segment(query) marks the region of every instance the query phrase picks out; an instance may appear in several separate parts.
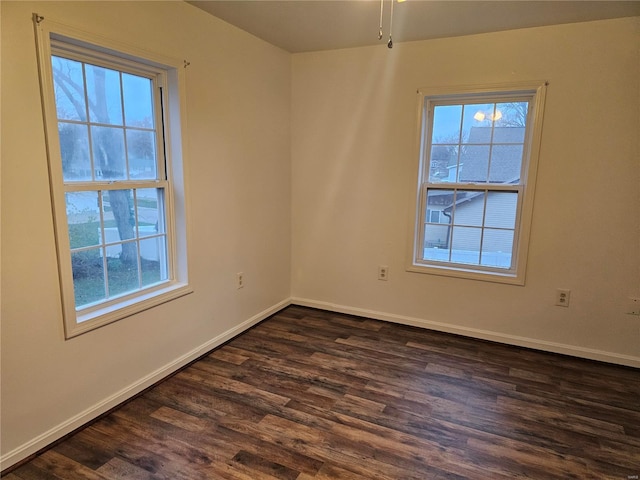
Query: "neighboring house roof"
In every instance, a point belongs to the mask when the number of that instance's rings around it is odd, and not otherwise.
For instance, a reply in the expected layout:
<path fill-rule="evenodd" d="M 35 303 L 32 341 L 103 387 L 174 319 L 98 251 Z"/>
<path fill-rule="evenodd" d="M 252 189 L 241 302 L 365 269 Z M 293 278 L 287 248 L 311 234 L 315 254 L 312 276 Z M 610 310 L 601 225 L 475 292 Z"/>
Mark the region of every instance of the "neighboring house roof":
<path fill-rule="evenodd" d="M 517 183 L 520 179 L 525 131 L 525 127 L 493 127 L 472 127 L 469 132 L 469 136 L 462 146 L 462 153 L 460 157 L 459 182 L 484 183 L 488 181 L 498 183 Z M 457 158 L 452 153 L 449 145 L 437 145 L 432 153 L 432 157 L 440 177 L 445 178 L 449 177 L 451 181 L 455 181 L 455 173 Z M 471 201 L 482 196 L 483 192 L 468 191 L 457 195 L 455 204 L 459 205 Z M 451 190 L 435 190 L 430 193 L 430 198 L 440 197 L 444 201 L 449 196 L 449 203 L 442 211 L 449 211 L 453 208 Z M 454 170 L 448 174 L 446 170 Z"/>
<path fill-rule="evenodd" d="M 517 143 L 522 144 L 524 141 L 525 127 L 495 127 L 493 130 L 493 143 L 506 143 L 510 144 Z M 481 144 L 487 144 L 491 142 L 491 126 L 485 127 L 471 127 L 469 137 L 466 143 Z"/>
<path fill-rule="evenodd" d="M 493 127 L 493 142 L 491 138 L 492 127 L 472 127 L 467 141 L 463 146 L 463 150 L 460 160 L 461 166 L 459 176 L 460 182 L 483 182 L 510 183 L 519 179 L 520 175 L 525 129 L 524 127 Z"/>

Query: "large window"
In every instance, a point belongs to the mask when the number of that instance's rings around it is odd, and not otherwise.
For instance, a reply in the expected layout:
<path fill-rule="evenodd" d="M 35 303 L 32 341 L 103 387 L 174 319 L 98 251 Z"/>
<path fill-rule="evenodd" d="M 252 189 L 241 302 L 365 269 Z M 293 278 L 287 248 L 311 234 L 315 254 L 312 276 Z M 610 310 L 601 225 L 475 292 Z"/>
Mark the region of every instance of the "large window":
<path fill-rule="evenodd" d="M 184 208 L 176 208 L 176 196 L 183 195 L 183 187 L 179 182 L 182 158 L 178 148 L 170 146 L 172 138 L 179 142 L 180 128 L 178 102 L 177 66 L 138 56 L 90 43 L 77 36 L 66 36 L 67 28 L 37 16 L 40 64 L 52 193 L 65 324 L 67 336 L 72 336 L 187 293 Z"/>
<path fill-rule="evenodd" d="M 529 86 L 503 86 L 489 89 L 428 92 L 421 94 L 420 157 L 414 237 L 410 270 L 512 283 L 523 283 L 533 198 L 533 191 L 541 126 L 544 85 Z"/>

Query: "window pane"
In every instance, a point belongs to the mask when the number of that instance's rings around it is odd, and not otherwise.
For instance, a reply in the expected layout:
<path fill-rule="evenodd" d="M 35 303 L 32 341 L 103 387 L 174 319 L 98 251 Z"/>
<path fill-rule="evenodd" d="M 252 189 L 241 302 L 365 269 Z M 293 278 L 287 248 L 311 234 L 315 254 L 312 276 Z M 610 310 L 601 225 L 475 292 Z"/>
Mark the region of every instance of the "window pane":
<path fill-rule="evenodd" d="M 511 268 L 511 262 L 514 234 L 513 230 L 499 230 L 485 229 L 484 233 L 482 249 L 482 258 L 481 265 L 503 268 Z"/>
<path fill-rule="evenodd" d="M 127 144 L 129 168 L 129 178 L 134 179 L 157 179 L 156 166 L 155 132 L 152 131 L 140 130 L 132 130 L 128 129 L 126 133 L 127 137 Z"/>
<path fill-rule="evenodd" d="M 508 103 L 500 103 L 496 104 L 496 111 L 499 111 L 501 116 L 495 123 L 495 127 L 516 127 L 509 134 L 511 139 L 505 140 L 494 140 L 495 142 L 502 143 L 524 143 L 524 128 L 527 122 L 528 108 L 528 102 L 510 102 Z M 504 132 L 508 132 L 508 129 L 500 129 Z"/>
<path fill-rule="evenodd" d="M 458 153 L 459 149 L 458 145 L 433 145 L 431 149 L 429 181 L 434 183 L 443 182 L 455 182 L 456 180 L 457 165 L 458 161 Z"/>
<path fill-rule="evenodd" d="M 164 236 L 145 239 L 140 241 L 141 268 L 142 276 L 142 286 L 145 287 L 168 279 L 168 274 L 166 266 L 166 240 Z"/>
<path fill-rule="evenodd" d="M 132 239 L 135 237 L 135 220 L 133 206 L 133 190 L 112 190 L 105 193 L 103 197 L 104 218 L 105 226 L 105 238 L 107 243 L 114 243 Z"/>
<path fill-rule="evenodd" d="M 119 125 L 123 125 L 122 106 L 122 101 L 120 83 L 120 76 L 119 72 L 113 70 L 86 64 L 87 91 L 90 108 L 90 121 L 96 123 Z"/>
<path fill-rule="evenodd" d="M 62 160 L 63 176 L 64 181 L 88 181 L 92 180 L 92 170 L 89 149 L 88 130 L 86 125 L 59 122 L 58 127 L 60 147 L 60 151 Z"/>
<path fill-rule="evenodd" d="M 95 248 L 76 252 L 72 252 L 71 256 L 76 309 L 86 305 L 106 298 L 105 291 L 104 273 L 102 253 L 100 248 Z"/>
<path fill-rule="evenodd" d="M 440 223 L 451 223 L 451 209 L 453 205 L 454 194 L 454 190 L 444 189 L 429 189 L 427 192 L 427 206 L 426 210 L 436 210 L 440 211 Z"/>
<path fill-rule="evenodd" d="M 454 221 L 455 225 L 478 226 L 482 226 L 484 214 L 485 196 L 485 191 L 457 191 Z"/>
<path fill-rule="evenodd" d="M 501 126 L 496 123 L 494 130 L 493 143 L 519 144 L 518 143 L 522 144 L 524 141 L 525 127 L 507 126 Z"/>
<path fill-rule="evenodd" d="M 491 227 L 511 229 L 515 228 L 515 224 L 518 194 L 515 192 L 490 192 L 487 198 L 487 202 L 485 218 L 485 227 Z"/>
<path fill-rule="evenodd" d="M 129 74 L 123 73 L 122 76 L 124 99 L 125 117 L 126 126 L 153 128 L 154 123 L 153 118 L 152 81 L 147 78 L 137 76 Z"/>
<path fill-rule="evenodd" d="M 445 262 L 449 261 L 450 252 L 449 247 L 450 225 L 442 225 L 426 224 L 424 232 L 424 243 L 423 256 L 424 260 L 440 261 Z"/>
<path fill-rule="evenodd" d="M 70 192 L 65 194 L 66 208 L 70 246 L 71 250 L 90 246 L 98 246 L 101 242 L 100 212 L 99 209 L 97 192 Z"/>
<path fill-rule="evenodd" d="M 462 227 L 454 226 L 452 234 L 452 244 L 451 261 L 456 263 L 473 264 L 478 264 L 480 255 L 481 234 L 482 228 Z"/>
<path fill-rule="evenodd" d="M 92 126 L 91 129 L 94 163 L 98 173 L 96 176 L 98 180 L 119 180 L 126 179 L 127 174 L 126 161 L 124 147 L 124 132 L 122 128 L 102 127 Z"/>
<path fill-rule="evenodd" d="M 515 144 L 513 145 L 495 145 L 492 150 L 490 172 L 489 177 L 489 181 L 495 183 L 515 183 L 519 181 L 520 177 L 523 152 L 523 144 Z"/>
<path fill-rule="evenodd" d="M 492 121 L 494 110 L 494 103 L 487 104 L 469 104 L 464 106 L 462 143 L 490 143 L 491 139 Z"/>
<path fill-rule="evenodd" d="M 433 122 L 432 141 L 433 144 L 439 143 L 452 144 L 458 144 L 460 141 L 460 135 L 462 108 L 462 105 L 441 105 L 434 108 Z"/>
<path fill-rule="evenodd" d="M 162 205 L 163 193 L 163 189 L 138 189 L 136 192 L 136 206 L 138 229 L 138 236 L 143 237 L 153 235 L 160 233 L 165 233 L 164 226 Z"/>
<path fill-rule="evenodd" d="M 125 293 L 134 291 L 139 289 L 140 285 L 138 273 L 138 263 L 137 259 L 138 255 L 137 246 L 136 242 L 126 242 L 121 245 L 122 253 L 119 258 L 107 257 L 107 273 L 109 293 L 110 297 Z M 123 253 L 130 252 L 125 256 Z"/>
<path fill-rule="evenodd" d="M 82 70 L 82 63 L 60 57 L 52 56 L 53 75 L 57 116 L 61 120 L 69 120 L 86 121 L 86 107 L 84 87 L 84 82 Z"/>
<path fill-rule="evenodd" d="M 449 244 L 450 226 L 445 224 L 427 224 L 425 227 L 425 248 L 432 248 L 447 249 Z"/>
<path fill-rule="evenodd" d="M 489 168 L 489 161 L 490 145 L 465 145 L 461 154 L 459 178 L 459 182 L 486 182 Z"/>

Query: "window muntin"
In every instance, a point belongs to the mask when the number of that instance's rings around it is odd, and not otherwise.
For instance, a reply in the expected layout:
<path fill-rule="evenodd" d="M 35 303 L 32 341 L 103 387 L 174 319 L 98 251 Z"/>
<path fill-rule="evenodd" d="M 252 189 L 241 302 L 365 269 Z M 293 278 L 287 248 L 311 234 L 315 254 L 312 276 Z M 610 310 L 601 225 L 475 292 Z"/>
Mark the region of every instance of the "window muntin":
<path fill-rule="evenodd" d="M 527 215 L 526 222 L 530 221 L 532 190 L 526 188 L 535 171 L 536 159 L 531 157 L 533 140 L 540 135 L 541 104 L 540 85 L 530 89 L 482 91 L 476 92 L 428 95 L 421 96 L 421 156 L 414 246 L 410 270 L 517 283 L 523 283 L 526 239 L 522 234 L 523 212 Z"/>
<path fill-rule="evenodd" d="M 110 180 L 158 180 L 158 159 L 156 138 L 158 134 L 157 115 L 153 107 L 158 102 L 153 79 L 62 57 L 58 55 L 51 55 L 52 68 L 64 183 Z"/>
<path fill-rule="evenodd" d="M 65 334 L 69 338 L 192 292 L 187 281 L 187 240 L 181 112 L 184 100 L 183 62 L 100 38 L 34 14 L 46 135 Z"/>
<path fill-rule="evenodd" d="M 64 48 L 59 54 L 54 44 L 51 59 L 62 168 L 76 312 L 167 282 L 171 275 L 167 246 L 165 198 L 167 187 L 163 157 L 158 155 L 157 138 L 161 145 L 163 140 L 155 106 L 162 104 L 156 78 L 98 65 L 94 58 L 90 62 L 64 57 Z"/>
<path fill-rule="evenodd" d="M 424 260 L 506 269 L 510 269 L 512 265 L 513 241 L 515 237 L 515 223 L 517 210 L 517 192 L 501 191 L 427 188 L 427 202 L 437 202 L 445 205 L 441 212 L 439 222 L 426 221 L 424 225 Z"/>
<path fill-rule="evenodd" d="M 67 192 L 65 196 L 76 311 L 81 310 L 117 297 L 161 284 L 169 279 L 167 248 L 164 208 L 164 189 L 144 188 L 122 190 L 82 190 Z M 114 218 L 113 202 L 121 202 L 131 209 L 124 219 L 130 228 L 120 229 Z"/>

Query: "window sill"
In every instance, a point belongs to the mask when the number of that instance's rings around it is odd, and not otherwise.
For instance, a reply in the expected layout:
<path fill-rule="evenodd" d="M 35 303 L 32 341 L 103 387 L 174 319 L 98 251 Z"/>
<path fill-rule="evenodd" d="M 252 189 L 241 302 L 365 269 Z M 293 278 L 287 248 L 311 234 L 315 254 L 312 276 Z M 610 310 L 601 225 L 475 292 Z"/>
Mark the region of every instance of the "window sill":
<path fill-rule="evenodd" d="M 85 313 L 77 313 L 75 322 L 67 322 L 66 338 L 69 339 L 103 326 L 116 321 L 136 314 L 162 304 L 192 293 L 193 289 L 188 284 L 180 283 L 174 283 L 162 288 L 124 299 L 118 303 L 95 309 Z"/>
<path fill-rule="evenodd" d="M 409 272 L 435 275 L 474 280 L 524 286 L 524 274 L 518 275 L 514 272 L 486 271 L 449 265 L 443 266 L 416 264 L 411 264 L 405 269 Z"/>

